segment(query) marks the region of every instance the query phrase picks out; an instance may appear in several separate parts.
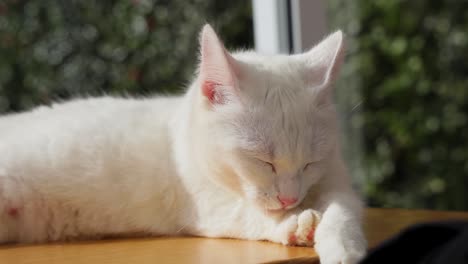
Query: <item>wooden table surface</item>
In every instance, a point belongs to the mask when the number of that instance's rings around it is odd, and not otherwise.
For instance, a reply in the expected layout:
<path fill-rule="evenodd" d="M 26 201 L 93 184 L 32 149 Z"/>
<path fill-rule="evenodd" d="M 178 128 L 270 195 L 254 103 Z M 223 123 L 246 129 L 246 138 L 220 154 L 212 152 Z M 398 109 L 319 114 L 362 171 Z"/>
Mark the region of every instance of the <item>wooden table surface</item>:
<path fill-rule="evenodd" d="M 6 245 L 0 246 L 0 263 L 17 264 L 28 263 L 32 264 L 85 263 L 167 263 L 252 263 L 269 262 L 297 258 L 301 258 L 304 262 L 317 263 L 317 256 L 313 248 L 295 247 L 288 247 L 267 242 L 244 241 L 228 239 L 187 238 L 154 238 L 110 240 L 61 244 L 35 245 Z M 468 220 L 468 212 L 451 212 L 416 210 L 390 209 L 366 209 L 365 230 L 371 248 L 409 225 L 421 222 L 451 219 L 463 219 Z"/>

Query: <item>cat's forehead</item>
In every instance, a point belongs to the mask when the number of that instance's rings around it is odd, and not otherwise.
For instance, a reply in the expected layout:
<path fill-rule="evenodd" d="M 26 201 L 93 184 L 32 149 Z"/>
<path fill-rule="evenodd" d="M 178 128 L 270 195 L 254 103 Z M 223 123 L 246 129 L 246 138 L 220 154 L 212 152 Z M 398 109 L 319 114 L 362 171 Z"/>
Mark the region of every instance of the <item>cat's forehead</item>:
<path fill-rule="evenodd" d="M 265 56 L 252 52 L 234 54 L 239 63 L 239 70 L 240 74 L 239 83 L 243 93 L 251 99 L 256 100 L 276 100 L 285 96 L 290 99 L 293 96 L 301 98 L 306 93 L 307 85 L 304 76 L 305 67 L 297 61 L 293 60 L 290 56 L 283 55 L 269 56 Z"/>
<path fill-rule="evenodd" d="M 286 55 L 264 56 L 254 53 L 242 53 L 235 56 L 237 60 L 241 62 L 241 71 L 240 88 L 248 111 L 244 112 L 242 124 L 245 129 L 243 133 L 247 140 L 268 154 L 278 155 L 292 158 L 305 152 L 313 139 L 313 132 L 319 123 L 318 109 L 314 105 L 314 97 L 303 77 L 304 67 Z"/>
<path fill-rule="evenodd" d="M 281 157 L 287 157 L 295 159 L 297 155 L 302 155 L 306 150 L 312 139 L 312 134 L 317 123 L 313 109 L 304 104 L 298 104 L 289 99 L 287 95 L 275 94 L 277 95 L 271 95 L 273 98 L 264 102 L 259 102 L 255 105 L 251 105 L 248 110 L 242 114 L 242 120 L 240 124 L 243 127 L 242 132 L 243 137 L 247 140 L 248 144 L 268 156 Z"/>
<path fill-rule="evenodd" d="M 243 116 L 243 121 L 238 123 L 242 144 L 244 149 L 248 149 L 255 153 L 261 153 L 261 156 L 277 161 L 281 160 L 291 165 L 299 165 L 308 160 L 308 161 L 316 159 L 326 153 L 322 150 L 326 147 L 335 131 L 331 118 L 317 109 L 306 112 L 297 107 L 284 108 L 280 106 L 266 109 L 257 108 L 253 111 L 245 112 Z"/>
<path fill-rule="evenodd" d="M 287 81 L 295 80 L 296 81 L 303 81 L 304 69 L 304 65 L 290 56 L 282 55 L 266 56 L 258 54 L 254 52 L 248 52 L 244 53 L 237 53 L 233 56 L 240 61 L 239 67 L 242 74 L 242 79 L 247 79 L 251 81 L 256 80 L 267 82 L 281 83 Z"/>

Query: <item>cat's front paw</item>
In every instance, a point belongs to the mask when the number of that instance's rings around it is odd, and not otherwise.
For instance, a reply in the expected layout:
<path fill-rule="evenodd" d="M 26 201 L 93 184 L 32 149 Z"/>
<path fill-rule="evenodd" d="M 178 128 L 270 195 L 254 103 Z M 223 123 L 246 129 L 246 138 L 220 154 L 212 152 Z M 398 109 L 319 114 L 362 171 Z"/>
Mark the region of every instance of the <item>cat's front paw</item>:
<path fill-rule="evenodd" d="M 352 248 L 345 248 L 340 241 L 333 241 L 331 238 L 330 240 L 318 242 L 315 246 L 315 248 L 320 258 L 320 263 L 325 264 L 355 264 L 359 262 L 363 257 L 365 253 L 365 250 L 358 249 Z"/>
<path fill-rule="evenodd" d="M 280 227 L 280 234 L 281 238 L 279 242 L 285 245 L 298 246 L 314 246 L 314 237 L 315 231 L 320 219 L 319 212 L 309 209 L 296 214 L 290 215 L 282 224 Z"/>
<path fill-rule="evenodd" d="M 325 236 L 319 234 L 316 241 L 315 248 L 320 258 L 320 263 L 325 264 L 355 264 L 359 262 L 364 256 L 366 252 L 366 248 L 364 240 L 360 239 L 361 238 L 351 240 L 347 238 L 342 237 L 341 239 L 338 237 L 333 235 Z"/>

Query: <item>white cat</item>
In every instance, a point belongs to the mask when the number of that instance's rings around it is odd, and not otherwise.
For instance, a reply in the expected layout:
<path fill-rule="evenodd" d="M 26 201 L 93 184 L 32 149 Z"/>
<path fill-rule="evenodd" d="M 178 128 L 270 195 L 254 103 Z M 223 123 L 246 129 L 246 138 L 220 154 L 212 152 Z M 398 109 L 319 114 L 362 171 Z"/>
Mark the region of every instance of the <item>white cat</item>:
<path fill-rule="evenodd" d="M 210 26 L 206 24 L 201 34 L 201 55 L 198 75 L 184 96 L 141 99 L 95 98 L 77 100 L 48 107 L 39 107 L 30 112 L 0 117 L 0 242 L 42 242 L 141 233 L 153 235 L 170 235 L 181 234 L 214 237 L 228 237 L 255 240 L 265 240 L 292 245 L 314 245 L 323 263 L 355 263 L 365 254 L 366 244 L 361 229 L 362 204 L 352 190 L 347 171 L 340 154 L 336 112 L 333 104 L 331 83 L 336 76 L 344 53 L 342 32 L 337 31 L 305 54 L 264 56 L 251 52 L 228 53 Z"/>

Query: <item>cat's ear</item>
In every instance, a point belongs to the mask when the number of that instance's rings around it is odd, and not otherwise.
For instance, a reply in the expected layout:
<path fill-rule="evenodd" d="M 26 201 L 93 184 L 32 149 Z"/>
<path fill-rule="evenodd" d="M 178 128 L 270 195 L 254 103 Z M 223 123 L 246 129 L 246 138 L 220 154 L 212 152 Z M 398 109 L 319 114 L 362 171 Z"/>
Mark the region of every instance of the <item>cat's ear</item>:
<path fill-rule="evenodd" d="M 235 59 L 229 54 L 211 26 L 207 24 L 202 29 L 200 40 L 200 58 L 199 79 L 201 86 L 202 95 L 212 104 L 225 104 L 232 100 L 237 92 L 237 82 L 236 71 L 237 63 Z"/>
<path fill-rule="evenodd" d="M 299 55 L 305 64 L 305 78 L 308 85 L 313 91 L 319 104 L 328 104 L 332 98 L 332 93 L 331 84 L 337 77 L 339 70 L 344 58 L 345 49 L 343 33 L 341 31 L 337 31 L 327 37 L 306 53 Z"/>

